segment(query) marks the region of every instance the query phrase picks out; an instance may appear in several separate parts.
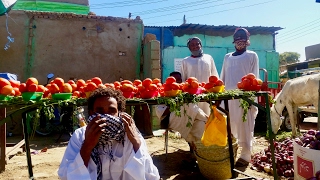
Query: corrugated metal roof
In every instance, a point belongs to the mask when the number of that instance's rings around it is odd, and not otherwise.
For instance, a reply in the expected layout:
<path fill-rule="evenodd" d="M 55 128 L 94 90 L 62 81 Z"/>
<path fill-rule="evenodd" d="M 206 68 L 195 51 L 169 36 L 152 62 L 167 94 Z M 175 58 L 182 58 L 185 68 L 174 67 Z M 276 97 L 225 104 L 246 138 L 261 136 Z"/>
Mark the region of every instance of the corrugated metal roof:
<path fill-rule="evenodd" d="M 312 59 L 300 62 L 299 60 L 299 62 L 291 63 L 286 65 L 282 65 L 279 67 L 288 67 L 297 66 L 301 64 L 319 64 L 320 62 L 320 58 L 314 58 L 316 59 Z"/>
<path fill-rule="evenodd" d="M 176 30 L 178 29 L 183 30 L 187 30 L 189 29 L 195 31 L 195 30 L 204 31 L 216 31 L 231 32 L 233 33 L 236 28 L 241 27 L 246 28 L 250 33 L 251 34 L 272 34 L 284 28 L 278 27 L 274 27 L 252 26 L 251 27 L 247 26 L 243 26 L 227 25 L 217 25 L 219 26 L 211 25 L 191 24 L 183 24 L 179 26 L 144 26 L 147 28 L 162 28 L 162 27 L 171 29 L 172 30 Z"/>

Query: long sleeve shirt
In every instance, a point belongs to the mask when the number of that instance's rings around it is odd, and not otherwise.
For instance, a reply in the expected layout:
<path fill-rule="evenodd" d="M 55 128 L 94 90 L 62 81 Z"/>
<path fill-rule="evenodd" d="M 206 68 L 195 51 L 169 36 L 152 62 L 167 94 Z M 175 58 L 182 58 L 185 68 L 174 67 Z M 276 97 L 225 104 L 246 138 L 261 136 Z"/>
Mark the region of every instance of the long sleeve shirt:
<path fill-rule="evenodd" d="M 181 68 L 180 73 L 181 71 L 182 81 L 186 81 L 189 77 L 193 77 L 197 78 L 200 83 L 205 82 L 209 82 L 209 77 L 213 75 L 219 77 L 219 75 L 217 71 L 215 63 L 211 55 L 207 54 L 203 54 L 203 56 L 199 57 L 192 57 L 190 56 L 183 59 L 181 64 Z M 209 116 L 210 112 L 210 108 L 207 102 L 201 102 L 196 104 Z"/>
<path fill-rule="evenodd" d="M 139 137 L 141 141 L 141 145 L 137 152 L 134 152 L 132 143 L 131 143 L 126 135 L 125 136 L 124 145 L 115 141 L 112 144 L 112 150 L 114 157 L 114 161 L 109 158 L 107 154 L 105 155 L 99 155 L 102 163 L 102 180 L 116 180 L 120 179 L 125 180 L 159 180 L 160 178 L 158 170 L 156 166 L 154 165 L 150 155 L 149 155 L 145 141 L 140 134 Z M 60 179 L 65 180 L 97 180 L 97 167 L 93 160 L 90 158 L 88 165 L 88 167 L 85 166 L 82 158 L 80 154 L 80 150 L 85 138 L 85 134 L 86 126 L 76 130 L 70 139 L 69 143 L 67 147 L 61 163 L 58 172 Z"/>
<path fill-rule="evenodd" d="M 182 81 L 186 81 L 189 77 L 193 77 L 197 78 L 200 83 L 203 82 L 209 82 L 209 77 L 213 75 L 217 76 L 219 77 L 215 64 L 215 63 L 211 55 L 207 54 L 203 54 L 203 56 L 199 57 L 187 57 L 183 59 L 181 65 L 181 69 Z"/>
<path fill-rule="evenodd" d="M 226 90 L 235 89 L 237 89 L 237 83 L 241 81 L 241 78 L 249 73 L 253 73 L 258 79 L 259 75 L 259 60 L 257 55 L 254 51 L 247 50 L 247 51 L 240 55 L 236 56 L 232 56 L 232 53 L 230 53 L 226 54 L 224 60 L 220 77 L 223 81 L 225 85 Z"/>

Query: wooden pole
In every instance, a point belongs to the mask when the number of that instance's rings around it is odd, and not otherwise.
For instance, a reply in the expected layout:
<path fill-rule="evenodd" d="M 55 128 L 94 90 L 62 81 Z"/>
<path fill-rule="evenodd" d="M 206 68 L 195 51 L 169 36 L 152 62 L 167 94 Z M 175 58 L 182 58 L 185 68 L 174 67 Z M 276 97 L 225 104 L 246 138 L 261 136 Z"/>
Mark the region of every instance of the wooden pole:
<path fill-rule="evenodd" d="M 231 128 L 230 118 L 229 113 L 228 100 L 224 100 L 225 108 L 224 114 L 225 112 L 227 116 L 227 135 L 229 151 L 230 156 L 230 160 L 231 170 L 232 178 L 235 178 L 236 175 L 235 174 L 234 167 L 235 169 L 235 163 L 234 163 L 235 161 L 234 156 L 232 143 Z"/>
<path fill-rule="evenodd" d="M 318 95 L 318 130 L 320 130 L 320 120 L 319 116 L 320 112 L 320 80 L 319 82 Z"/>
<path fill-rule="evenodd" d="M 269 100 L 268 93 L 265 93 L 264 96 L 266 100 L 266 117 L 268 129 L 269 138 L 270 146 L 272 157 L 272 161 L 273 175 L 275 180 L 276 180 L 280 179 L 278 177 L 276 165 L 275 160 L 275 152 L 274 143 L 273 141 L 275 137 L 275 134 L 273 133 L 271 125 L 270 112 Z"/>
<path fill-rule="evenodd" d="M 34 179 L 33 174 L 31 158 L 31 156 L 29 144 L 29 135 L 26 122 L 27 122 L 27 112 L 23 112 L 22 115 L 22 121 L 23 129 L 25 144 L 26 153 L 28 168 L 29 175 L 29 179 Z"/>
<path fill-rule="evenodd" d="M 6 157 L 5 158 L 6 150 L 6 123 L 4 123 L 4 124 L 0 126 L 0 172 L 1 172 L 5 171 Z M 6 108 L 0 108 L 0 120 L 5 118 L 6 116 Z"/>

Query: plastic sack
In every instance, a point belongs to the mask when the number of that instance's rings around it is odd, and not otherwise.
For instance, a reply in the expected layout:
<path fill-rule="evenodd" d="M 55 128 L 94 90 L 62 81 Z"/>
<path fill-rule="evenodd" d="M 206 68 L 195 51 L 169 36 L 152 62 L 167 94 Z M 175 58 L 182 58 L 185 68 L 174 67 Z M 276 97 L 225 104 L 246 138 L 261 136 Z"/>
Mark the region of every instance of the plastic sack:
<path fill-rule="evenodd" d="M 11 7 L 15 5 L 13 4 L 15 4 L 17 0 L 0 0 L 0 16 L 5 14 L 5 13 L 10 11 Z"/>
<path fill-rule="evenodd" d="M 212 106 L 212 110 L 207 122 L 205 126 L 205 128 L 201 141 L 204 146 L 218 145 L 219 146 L 226 146 L 227 144 L 227 130 L 226 117 L 220 112 L 216 109 L 216 106 Z"/>

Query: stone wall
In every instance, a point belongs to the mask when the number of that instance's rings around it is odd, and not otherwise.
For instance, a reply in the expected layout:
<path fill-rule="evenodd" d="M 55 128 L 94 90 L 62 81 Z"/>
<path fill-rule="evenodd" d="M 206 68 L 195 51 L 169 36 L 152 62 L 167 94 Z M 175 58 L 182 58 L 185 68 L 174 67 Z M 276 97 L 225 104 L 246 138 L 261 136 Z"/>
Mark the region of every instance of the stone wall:
<path fill-rule="evenodd" d="M 157 78 L 161 79 L 160 55 L 160 42 L 156 40 L 155 41 L 155 36 L 151 34 L 149 34 L 144 37 L 143 52 L 143 67 L 144 77 L 142 78 L 148 78 L 146 77 L 153 78 L 151 79 Z M 153 129 L 159 129 L 160 127 L 160 121 L 156 115 L 155 110 L 155 106 L 151 106 L 149 107 L 151 112 L 151 114 L 150 112 L 152 123 Z"/>
<path fill-rule="evenodd" d="M 109 17 L 90 15 L 79 15 L 68 13 L 54 13 L 34 12 L 16 11 L 12 10 L 9 15 L 8 24 L 9 31 L 14 39 L 14 42 L 10 44 L 10 48 L 6 51 L 2 48 L 0 50 L 0 72 L 10 72 L 18 75 L 18 80 L 23 81 L 32 76 L 38 78 L 40 84 L 45 84 L 47 73 L 54 73 L 56 77 L 60 77 L 64 79 L 77 78 L 88 79 L 98 75 L 105 82 L 113 82 L 121 78 L 126 79 L 133 80 L 140 77 L 140 62 L 143 27 L 143 22 L 139 19 L 132 19 Z M 7 31 L 5 25 L 5 16 L 1 16 L 0 21 L 3 25 L 0 28 L 0 45 L 4 46 L 7 42 Z"/>

